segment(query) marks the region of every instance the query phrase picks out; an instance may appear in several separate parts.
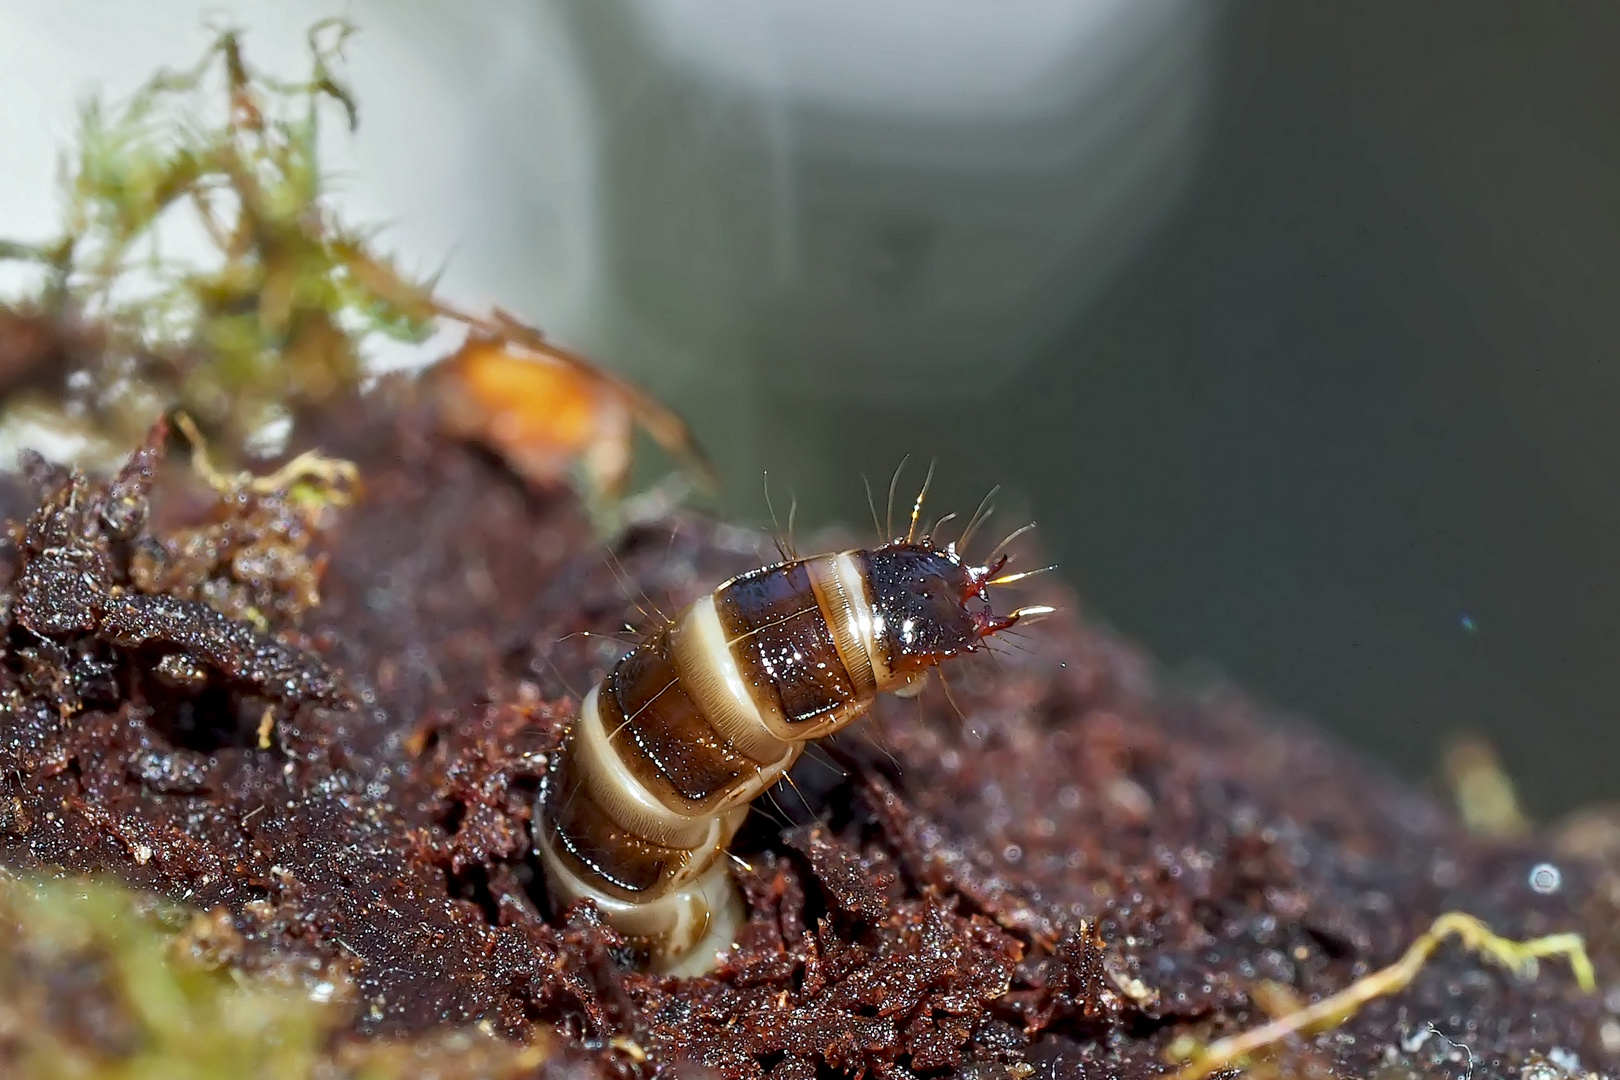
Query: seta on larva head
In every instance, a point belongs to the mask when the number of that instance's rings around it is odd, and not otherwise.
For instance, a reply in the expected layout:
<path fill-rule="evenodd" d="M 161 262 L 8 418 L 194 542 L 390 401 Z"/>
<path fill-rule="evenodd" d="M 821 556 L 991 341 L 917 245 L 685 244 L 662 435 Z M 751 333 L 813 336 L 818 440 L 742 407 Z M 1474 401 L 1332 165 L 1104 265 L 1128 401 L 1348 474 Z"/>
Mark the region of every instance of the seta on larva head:
<path fill-rule="evenodd" d="M 734 577 L 681 611 L 666 627 L 625 655 L 583 699 L 579 717 L 559 750 L 537 801 L 536 846 L 556 908 L 590 897 L 613 926 L 647 950 L 651 969 L 676 974 L 701 974 L 730 943 L 746 913 L 724 857 L 753 800 L 787 773 L 809 740 L 832 734 L 866 713 L 878 693 L 912 691 L 932 667 L 978 647 L 983 640 L 1050 608 L 1028 607 L 995 615 L 987 590 L 1028 575 L 1002 573 L 1007 557 L 993 553 L 986 565 L 970 565 L 949 545 L 915 533 L 923 496 L 919 493 L 907 536 L 874 547 L 781 562 Z"/>

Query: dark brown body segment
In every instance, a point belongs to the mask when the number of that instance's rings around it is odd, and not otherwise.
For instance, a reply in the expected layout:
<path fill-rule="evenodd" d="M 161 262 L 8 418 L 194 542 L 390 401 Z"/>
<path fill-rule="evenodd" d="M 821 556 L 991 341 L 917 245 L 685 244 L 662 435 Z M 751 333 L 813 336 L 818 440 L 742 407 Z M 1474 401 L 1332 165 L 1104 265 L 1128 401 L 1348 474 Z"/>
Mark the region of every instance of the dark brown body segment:
<path fill-rule="evenodd" d="M 757 768 L 712 726 L 684 688 L 670 649 L 670 636 L 667 630 L 626 656 L 609 676 L 597 703 L 602 723 L 626 767 L 665 805 L 685 804 L 690 813 L 704 811 L 725 796 L 739 779 Z"/>
<path fill-rule="evenodd" d="M 848 703 L 857 695 L 819 607 L 804 562 L 795 562 L 752 572 L 735 579 L 715 594 L 715 605 L 734 658 L 762 713 L 783 717 L 790 725 L 810 722 Z"/>
<path fill-rule="evenodd" d="M 577 875 L 619 899 L 632 900 L 649 893 L 656 894 L 661 880 L 676 873 L 690 857 L 690 852 L 655 845 L 619 827 L 598 804 L 586 787 L 575 782 L 570 769 L 556 770 L 547 781 L 556 788 L 548 793 L 549 823 L 556 842 L 554 851 Z"/>

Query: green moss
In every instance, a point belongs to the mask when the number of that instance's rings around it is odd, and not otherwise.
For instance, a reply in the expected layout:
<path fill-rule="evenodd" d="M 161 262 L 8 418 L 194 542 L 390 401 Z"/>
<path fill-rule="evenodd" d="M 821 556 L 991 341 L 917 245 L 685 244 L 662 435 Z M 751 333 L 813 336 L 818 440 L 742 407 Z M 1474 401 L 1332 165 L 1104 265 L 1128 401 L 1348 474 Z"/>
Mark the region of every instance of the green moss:
<path fill-rule="evenodd" d="M 328 1034 L 345 1019 L 344 1009 L 312 999 L 308 988 L 248 977 L 229 968 L 179 960 L 175 951 L 192 919 L 184 910 L 139 896 L 113 884 L 83 879 L 0 879 L 0 1017 L 0 1073 L 39 1079 L 94 1078 L 101 1080 L 176 1080 L 229 1077 L 289 1080 L 310 1076 Z"/>
<path fill-rule="evenodd" d="M 442 1080 L 508 1080 L 533 1075 L 553 1051 L 549 1031 L 535 1029 L 527 1046 L 503 1041 L 484 1026 L 426 1031 L 409 1040 L 360 1040 L 343 1034 L 352 1014 L 353 989 L 343 969 L 298 958 L 260 957 L 250 970 L 240 965 L 247 950 L 224 913 L 201 914 L 102 879 L 12 875 L 0 869 L 0 1076 L 55 1080 L 397 1080 L 432 1074 Z"/>
<path fill-rule="evenodd" d="M 111 472 L 163 414 L 179 411 L 191 416 L 222 465 L 235 468 L 247 456 L 276 456 L 300 417 L 360 384 L 369 347 L 381 338 L 420 343 L 441 325 L 458 325 L 485 339 L 566 368 L 577 385 L 564 399 L 519 402 L 529 414 L 554 409 L 565 416 L 555 433 L 538 424 L 528 435 L 541 447 L 503 445 L 491 403 L 461 437 L 486 442 L 534 484 L 575 483 L 605 536 L 615 533 L 635 510 L 620 507 L 633 432 L 617 419 L 624 412 L 677 460 L 703 488 L 713 488 L 713 470 L 680 419 L 646 394 L 544 340 L 542 334 L 502 313 L 474 315 L 435 295 L 435 281 L 416 282 L 375 250 L 375 234 L 341 220 L 328 200 L 319 155 L 322 124 L 334 111 L 355 128 L 356 103 L 336 72 L 351 25 L 329 19 L 309 31 L 310 71 L 304 80 L 282 82 L 248 65 L 236 32 L 224 30 L 194 68 L 159 72 L 125 102 L 90 101 L 63 170 L 64 221 L 60 237 L 39 245 L 0 240 L 0 261 L 30 262 L 42 272 L 39 288 L 0 318 L 32 329 L 18 340 L 54 335 L 58 340 L 22 359 L 0 356 L 0 368 L 18 372 L 0 406 L 0 454 L 42 444 L 89 472 Z M 576 447 L 567 416 L 581 393 L 595 400 L 591 437 Z M 173 257 L 175 231 L 204 238 L 205 254 Z M 648 493 L 661 506 L 674 487 Z M 575 453 L 569 469 L 550 458 Z M 546 463 L 529 471 L 530 457 Z"/>
<path fill-rule="evenodd" d="M 108 330 L 107 348 L 42 394 L 8 402 L 8 410 L 75 432 L 91 444 L 87 457 L 114 458 L 136 443 L 159 411 L 178 404 L 195 417 L 214 444 L 231 457 L 269 424 L 358 381 L 364 347 L 373 335 L 418 342 L 431 332 L 435 308 L 430 289 L 416 285 L 370 249 L 370 236 L 339 220 L 326 200 L 318 150 L 323 114 L 336 109 L 353 129 L 356 103 L 334 72 L 352 27 L 328 20 L 309 31 L 311 70 L 303 81 L 281 82 L 248 66 L 235 32 L 223 31 L 195 68 L 160 72 L 121 105 L 92 100 L 84 109 L 77 142 L 64 163 L 62 236 L 39 246 L 0 241 L 0 259 L 31 261 L 44 269 L 43 286 L 22 305 L 56 319 L 84 319 Z M 208 259 L 185 262 L 169 257 L 174 228 L 190 225 L 213 247 Z"/>

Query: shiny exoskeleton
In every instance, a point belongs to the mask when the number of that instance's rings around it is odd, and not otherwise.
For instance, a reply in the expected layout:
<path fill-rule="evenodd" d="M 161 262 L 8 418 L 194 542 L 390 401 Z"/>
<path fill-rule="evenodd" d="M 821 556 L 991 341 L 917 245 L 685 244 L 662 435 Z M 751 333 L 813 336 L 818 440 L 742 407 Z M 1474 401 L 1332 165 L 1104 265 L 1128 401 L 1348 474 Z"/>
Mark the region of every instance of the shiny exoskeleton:
<path fill-rule="evenodd" d="M 795 762 L 807 741 L 832 734 L 862 715 L 880 693 L 905 690 L 939 664 L 1045 607 L 994 615 L 986 587 L 1019 576 L 996 579 L 1004 559 L 979 568 L 965 564 L 952 546 L 907 540 L 769 566 L 736 577 L 687 607 L 664 629 L 625 656 L 584 699 L 578 720 L 557 756 L 539 800 L 537 844 L 553 901 L 560 907 L 589 896 L 614 927 L 645 947 L 655 969 L 687 973 L 708 969 L 743 919 L 742 904 L 724 856 L 753 799 L 778 781 Z"/>

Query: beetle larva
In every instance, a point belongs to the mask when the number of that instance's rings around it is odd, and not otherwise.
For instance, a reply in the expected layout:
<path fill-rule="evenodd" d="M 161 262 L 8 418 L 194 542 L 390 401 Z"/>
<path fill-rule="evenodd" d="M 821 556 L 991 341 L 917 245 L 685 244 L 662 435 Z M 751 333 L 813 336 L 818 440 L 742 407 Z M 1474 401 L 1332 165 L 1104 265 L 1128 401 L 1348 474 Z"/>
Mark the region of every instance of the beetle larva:
<path fill-rule="evenodd" d="M 831 735 L 861 716 L 879 694 L 912 688 L 930 669 L 1046 607 L 1028 607 L 997 617 L 988 602 L 987 587 L 1027 575 L 998 576 L 1006 557 L 975 567 L 962 562 L 955 547 L 908 536 L 880 546 L 787 561 L 736 576 L 680 612 L 665 628 L 627 654 L 582 701 L 579 717 L 556 757 L 537 804 L 537 847 L 556 908 L 589 896 L 613 926 L 648 950 L 651 967 L 668 973 L 695 974 L 712 967 L 716 952 L 728 947 L 745 914 L 724 856 L 752 801 L 786 773 L 809 740 Z"/>

